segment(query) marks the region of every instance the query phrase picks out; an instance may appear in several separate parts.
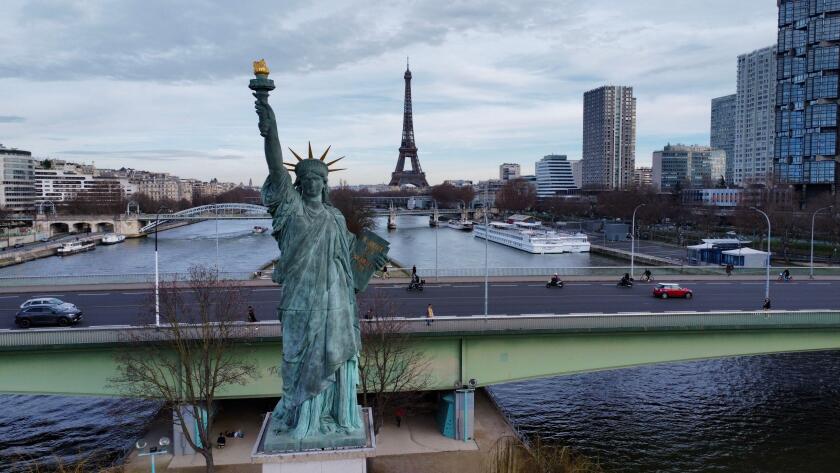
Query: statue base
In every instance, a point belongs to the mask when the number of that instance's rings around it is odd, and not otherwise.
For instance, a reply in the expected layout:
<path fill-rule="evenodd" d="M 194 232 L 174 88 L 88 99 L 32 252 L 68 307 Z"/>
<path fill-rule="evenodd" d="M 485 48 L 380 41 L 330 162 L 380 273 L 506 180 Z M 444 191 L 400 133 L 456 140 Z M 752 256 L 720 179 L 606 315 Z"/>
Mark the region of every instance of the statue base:
<path fill-rule="evenodd" d="M 348 434 L 331 434 L 309 439 L 295 439 L 285 433 L 275 433 L 271 427 L 272 412 L 267 413 L 258 438 L 251 455 L 252 462 L 263 464 L 262 473 L 300 473 L 314 471 L 344 473 L 366 473 L 366 458 L 374 456 L 375 446 L 375 438 L 372 427 L 372 412 L 370 408 L 360 408 L 364 426 L 361 430 Z"/>

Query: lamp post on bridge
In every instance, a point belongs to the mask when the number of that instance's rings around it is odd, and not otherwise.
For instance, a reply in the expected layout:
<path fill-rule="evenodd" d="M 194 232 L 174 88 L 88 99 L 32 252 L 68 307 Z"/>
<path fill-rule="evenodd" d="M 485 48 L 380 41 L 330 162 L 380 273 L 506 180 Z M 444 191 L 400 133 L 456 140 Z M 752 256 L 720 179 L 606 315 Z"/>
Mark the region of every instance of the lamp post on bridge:
<path fill-rule="evenodd" d="M 634 277 L 634 262 L 635 240 L 635 218 L 637 210 L 642 207 L 647 205 L 644 203 L 635 206 L 632 216 L 631 223 L 631 262 L 630 275 L 631 281 Z"/>
<path fill-rule="evenodd" d="M 154 447 L 150 447 L 148 452 L 143 451 L 147 446 L 147 442 L 144 440 L 138 440 L 135 445 L 140 452 L 137 456 L 149 456 L 151 459 L 151 473 L 156 473 L 155 456 L 170 453 L 165 449 L 170 443 L 170 439 L 164 436 L 159 439 L 158 444 L 161 448 Z"/>
<path fill-rule="evenodd" d="M 765 298 L 768 302 L 770 298 L 769 294 L 770 280 L 771 249 L 771 223 L 769 217 L 765 212 L 761 210 L 756 207 L 751 207 L 749 208 L 761 213 L 765 217 L 767 224 L 767 249 L 766 272 L 766 279 Z"/>
<path fill-rule="evenodd" d="M 824 207 L 820 208 L 815 211 L 812 216 L 811 227 L 810 257 L 810 266 L 809 279 L 814 279 L 814 239 L 815 219 L 816 215 L 823 210 L 831 209 L 834 207 L 831 205 Z"/>
<path fill-rule="evenodd" d="M 489 227 L 488 223 L 489 201 L 488 199 L 489 179 L 485 185 L 483 212 L 484 221 L 485 257 L 485 266 L 484 315 L 486 318 L 488 315 L 488 298 L 489 276 L 489 264 L 488 260 L 489 238 Z"/>
<path fill-rule="evenodd" d="M 155 259 L 155 326 L 160 326 L 159 295 L 159 266 L 158 243 L 158 233 L 160 213 L 164 210 L 170 211 L 165 206 L 161 206 L 156 213 L 155 228 L 155 247 L 154 251 Z"/>

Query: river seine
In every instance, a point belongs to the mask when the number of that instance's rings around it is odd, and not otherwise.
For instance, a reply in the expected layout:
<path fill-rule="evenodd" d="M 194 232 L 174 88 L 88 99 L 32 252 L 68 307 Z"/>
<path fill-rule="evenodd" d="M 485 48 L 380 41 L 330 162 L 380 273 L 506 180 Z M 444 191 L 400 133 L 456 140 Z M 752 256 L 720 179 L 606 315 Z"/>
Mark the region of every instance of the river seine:
<path fill-rule="evenodd" d="M 596 459 L 610 472 L 817 472 L 838 471 L 840 453 L 840 352 L 822 352 L 761 356 L 672 364 L 583 374 L 496 386 L 490 390 L 520 432 L 571 447 Z M 67 462 L 94 451 L 116 455 L 133 443 L 143 426 L 159 410 L 155 403 L 127 400 L 7 395 L 0 400 L 0 471 L 25 471 L 29 461 L 62 458 Z M 225 271 L 252 272 L 279 254 L 271 236 L 251 233 L 253 225 L 267 225 L 268 221 L 223 221 L 219 223 L 218 256 L 217 260 L 215 222 L 205 222 L 164 232 L 159 235 L 161 272 L 183 272 L 192 263 L 217 264 Z M 391 241 L 391 255 L 401 263 L 432 271 L 435 266 L 435 235 L 437 231 L 437 267 L 484 267 L 484 243 L 471 235 L 446 228 L 430 229 L 425 218 L 401 218 L 396 232 L 377 231 Z M 63 259 L 53 257 L 1 269 L 0 276 L 42 276 L 83 272 L 103 274 L 152 273 L 154 239 L 140 239 Z M 528 255 L 499 245 L 489 244 L 490 267 L 606 266 L 618 263 L 593 255 Z"/>

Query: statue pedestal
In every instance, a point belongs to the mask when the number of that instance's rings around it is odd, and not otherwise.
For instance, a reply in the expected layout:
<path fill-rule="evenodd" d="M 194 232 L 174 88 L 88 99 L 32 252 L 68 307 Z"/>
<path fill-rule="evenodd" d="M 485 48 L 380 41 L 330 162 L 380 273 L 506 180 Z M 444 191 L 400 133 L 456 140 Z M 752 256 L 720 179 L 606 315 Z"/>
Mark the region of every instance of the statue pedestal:
<path fill-rule="evenodd" d="M 272 433 L 269 427 L 271 412 L 267 413 L 251 456 L 253 462 L 262 464 L 262 473 L 366 473 L 367 458 L 374 456 L 375 444 L 375 436 L 373 432 L 371 408 L 363 408 L 362 413 L 364 428 L 354 434 L 334 434 L 315 439 L 293 439 L 288 435 Z"/>

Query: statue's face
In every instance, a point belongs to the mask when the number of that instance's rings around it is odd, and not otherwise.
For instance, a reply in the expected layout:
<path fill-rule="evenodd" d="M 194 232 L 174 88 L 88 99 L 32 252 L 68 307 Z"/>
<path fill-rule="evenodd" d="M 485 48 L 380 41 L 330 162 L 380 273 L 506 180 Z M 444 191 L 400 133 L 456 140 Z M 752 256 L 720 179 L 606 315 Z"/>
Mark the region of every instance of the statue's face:
<path fill-rule="evenodd" d="M 325 183 L 322 177 L 315 173 L 309 172 L 300 178 L 300 183 L 302 195 L 306 200 L 321 200 Z"/>

